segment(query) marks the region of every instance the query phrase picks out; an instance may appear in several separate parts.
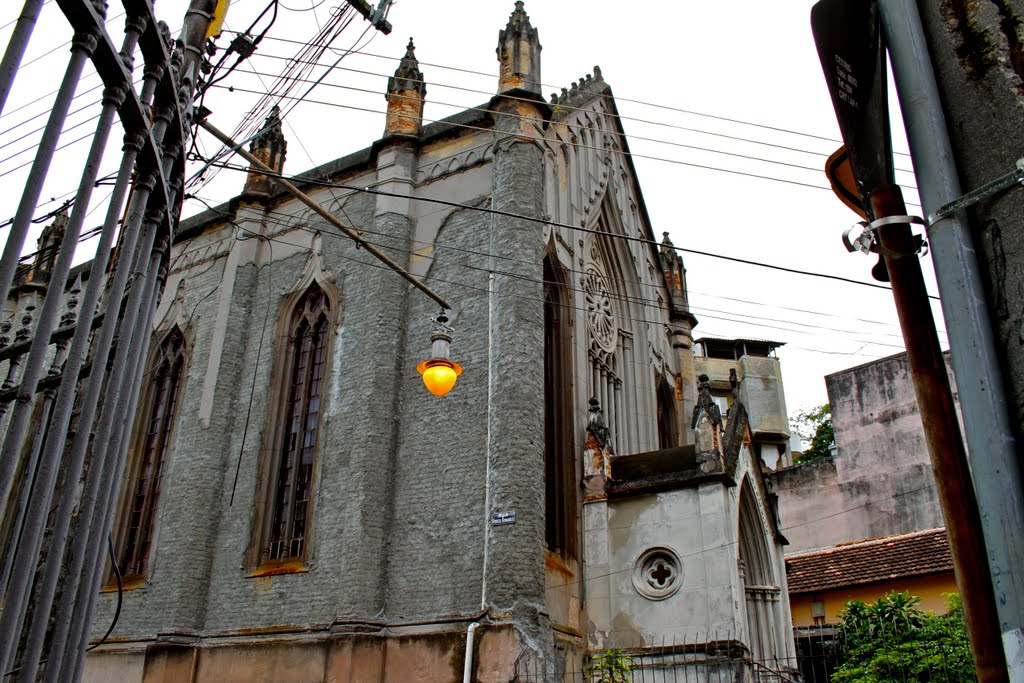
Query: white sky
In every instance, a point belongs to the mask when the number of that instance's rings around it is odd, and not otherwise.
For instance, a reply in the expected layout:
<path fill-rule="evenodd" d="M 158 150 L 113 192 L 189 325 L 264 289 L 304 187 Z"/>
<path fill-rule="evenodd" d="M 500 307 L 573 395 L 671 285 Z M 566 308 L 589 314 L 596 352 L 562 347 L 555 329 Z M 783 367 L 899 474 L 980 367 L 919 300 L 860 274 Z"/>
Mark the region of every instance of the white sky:
<path fill-rule="evenodd" d="M 656 236 L 668 230 L 676 246 L 869 282 L 874 257 L 846 253 L 839 236 L 858 219 L 825 188 L 824 160 L 839 144 L 839 134 L 809 28 L 811 0 L 710 2 L 625 3 L 608 0 L 527 0 L 525 8 L 540 33 L 545 97 L 600 66 L 615 95 Z M 496 38 L 513 8 L 514 0 L 480 0 L 468 4 L 397 0 L 388 16 L 395 29 L 390 36 L 363 34 L 366 23 L 359 18 L 333 45 L 346 49 L 372 38 L 361 54 L 348 54 L 310 97 L 287 116 L 285 133 L 289 143 L 286 171 L 295 174 L 371 144 L 383 131 L 386 81 L 412 36 L 427 84 L 426 118 L 433 121 L 487 101 L 496 88 Z M 903 350 L 891 292 L 684 253 L 693 312 L 700 321 L 695 336 L 750 337 L 787 342 L 779 351 L 790 413 L 827 401 L 824 375 Z M 56 89 L 66 60 L 69 31 L 54 1 L 50 1 L 0 122 L 0 222 L 14 216 L 32 146 L 46 118 L 48 97 L 32 102 Z M 277 39 L 308 41 L 341 0 L 281 0 L 279 18 L 256 55 L 223 82 L 238 91 L 214 90 L 207 99 L 213 124 L 232 131 L 258 96 L 240 91 L 266 88 L 300 46 Z M 225 170 L 196 194 L 214 204 L 238 193 L 244 180 L 238 172 Z M 235 0 L 227 18 L 227 29 L 244 30 L 268 0 Z M 42 202 L 73 192 L 77 179 L 55 172 L 46 185 Z M 157 13 L 177 31 L 188 0 L 158 0 Z M 85 140 L 59 151 L 54 168 L 79 168 L 88 146 Z M 5 43 L 22 2 L 8 1 L 0 9 L 0 42 Z M 83 108 L 70 122 L 83 124 L 66 135 L 68 141 L 90 135 L 95 108 Z M 98 189 L 86 228 L 102 220 L 100 201 L 109 189 Z M 917 203 L 912 175 L 898 172 L 908 202 Z M 118 36 L 123 24 L 120 3 L 111 2 L 110 24 Z M 83 93 L 73 110 L 98 99 L 99 89 Z M 99 79 L 88 69 L 79 91 L 96 86 Z M 922 259 L 930 291 L 935 294 L 930 258 Z M 104 163 L 104 175 L 116 169 L 116 146 Z M 204 133 L 200 148 L 211 153 L 216 147 Z M 185 215 L 203 210 L 201 202 L 189 201 Z M 946 347 L 938 301 L 932 306 Z M 896 168 L 910 168 L 909 157 L 897 155 Z M 784 179 L 790 183 L 749 177 L 727 171 Z M 897 113 L 893 115 L 896 135 L 902 135 Z M 233 35 L 225 33 L 218 44 L 225 47 Z M 905 141 L 895 140 L 896 151 L 906 151 Z M 44 203 L 37 216 L 58 205 Z"/>

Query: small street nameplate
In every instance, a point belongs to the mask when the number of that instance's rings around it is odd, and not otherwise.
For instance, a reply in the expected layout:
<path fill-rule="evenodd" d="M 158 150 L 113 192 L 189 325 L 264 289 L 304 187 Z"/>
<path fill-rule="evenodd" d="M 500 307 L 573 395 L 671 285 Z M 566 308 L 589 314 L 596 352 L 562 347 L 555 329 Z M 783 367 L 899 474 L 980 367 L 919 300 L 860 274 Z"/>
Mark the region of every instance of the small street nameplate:
<path fill-rule="evenodd" d="M 505 511 L 503 512 L 493 512 L 491 520 L 493 526 L 508 525 L 516 523 L 516 511 Z"/>

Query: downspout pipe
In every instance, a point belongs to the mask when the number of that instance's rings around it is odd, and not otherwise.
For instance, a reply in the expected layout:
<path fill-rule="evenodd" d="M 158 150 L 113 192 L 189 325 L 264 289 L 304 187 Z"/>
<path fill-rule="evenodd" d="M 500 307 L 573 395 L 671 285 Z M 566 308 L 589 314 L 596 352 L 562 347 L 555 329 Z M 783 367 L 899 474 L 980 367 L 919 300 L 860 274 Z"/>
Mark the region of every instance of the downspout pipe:
<path fill-rule="evenodd" d="M 986 546 L 1007 663 L 1014 681 L 1024 680 L 1024 489 L 1011 421 L 977 256 L 964 210 L 929 225 L 928 236 L 951 347 L 952 360 Z M 963 196 L 917 3 L 905 0 L 879 0 L 879 7 L 925 216 L 931 215 L 946 204 Z M 1011 169 L 992 169 L 994 178 Z"/>
<path fill-rule="evenodd" d="M 480 626 L 480 622 L 472 622 L 468 627 L 466 638 L 466 647 L 464 663 L 463 683 L 471 683 L 473 667 L 473 652 L 475 636 L 475 632 Z"/>

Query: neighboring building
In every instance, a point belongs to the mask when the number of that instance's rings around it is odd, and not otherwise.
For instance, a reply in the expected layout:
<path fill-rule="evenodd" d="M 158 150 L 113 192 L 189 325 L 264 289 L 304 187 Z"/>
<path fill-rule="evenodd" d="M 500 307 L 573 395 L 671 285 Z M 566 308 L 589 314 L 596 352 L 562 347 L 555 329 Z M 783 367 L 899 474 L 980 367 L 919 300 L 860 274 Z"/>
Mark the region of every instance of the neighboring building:
<path fill-rule="evenodd" d="M 893 590 L 906 591 L 920 599 L 920 608 L 940 615 L 948 608 L 945 594 L 957 592 L 949 543 L 943 527 L 836 545 L 825 549 L 800 552 L 785 556 L 794 627 L 803 628 L 837 623 L 839 614 L 850 600 L 858 599 L 871 604 Z"/>
<path fill-rule="evenodd" d="M 765 351 L 738 355 L 727 412 L 714 403 L 711 380 L 697 370 L 683 263 L 669 241 L 656 243 L 611 93 L 598 69 L 546 103 L 540 95 L 540 44 L 519 1 L 499 39 L 499 93 L 487 104 L 421 128 L 425 85 L 411 44 L 389 87 L 384 137 L 368 148 L 305 173 L 304 190 L 446 298 L 451 307 L 439 335 L 453 337 L 451 357 L 465 368 L 453 392 L 441 400 L 427 393 L 413 368 L 427 356 L 437 303 L 361 250 L 263 174 L 250 172 L 242 194 L 182 223 L 175 238 L 140 401 L 113 540 L 126 587 L 115 637 L 90 654 L 85 677 L 91 681 L 460 681 L 467 659 L 472 681 L 528 680 L 532 671 L 555 681 L 596 649 L 621 647 L 666 677 L 697 666 L 715 680 L 749 680 L 750 672 L 792 661 L 793 646 L 780 529 L 758 452 L 788 435 L 777 362 Z M 280 171 L 287 147 L 275 112 L 250 149 Z M 103 633 L 117 603 L 113 579 L 100 601 L 93 633 Z"/>
<path fill-rule="evenodd" d="M 837 663 L 833 640 L 837 616 L 847 601 L 857 598 L 871 603 L 891 591 L 907 591 L 921 599 L 923 608 L 941 613 L 947 608 L 943 593 L 957 592 L 948 542 L 906 353 L 901 353 L 826 376 L 836 446 L 831 456 L 769 473 L 769 488 L 777 498 L 782 532 L 790 542 L 785 555 L 799 668 L 806 682 L 827 681 Z"/>
<path fill-rule="evenodd" d="M 825 378 L 835 434 L 836 449 L 831 457 L 776 471 L 770 475 L 772 490 L 779 495 L 779 511 L 785 536 L 790 542 L 787 553 L 826 547 L 842 543 L 945 526 L 905 352 L 829 375 Z"/>
<path fill-rule="evenodd" d="M 745 380 L 740 386 L 739 397 L 753 417 L 751 424 L 754 451 L 771 471 L 791 465 L 790 432 L 780 364 L 774 351 L 785 343 L 751 339 L 729 339 L 702 337 L 695 341 L 697 350 L 695 369 L 697 373 L 709 375 L 712 394 L 724 414 L 733 402 L 733 386 L 739 377 Z"/>

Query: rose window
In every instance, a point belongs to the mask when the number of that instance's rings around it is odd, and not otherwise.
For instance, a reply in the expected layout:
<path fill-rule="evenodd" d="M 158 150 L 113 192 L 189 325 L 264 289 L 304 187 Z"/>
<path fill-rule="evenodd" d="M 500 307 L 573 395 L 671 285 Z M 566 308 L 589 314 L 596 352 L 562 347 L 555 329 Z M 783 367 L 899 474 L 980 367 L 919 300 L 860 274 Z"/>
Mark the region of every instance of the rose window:
<path fill-rule="evenodd" d="M 617 328 L 615 324 L 611 300 L 603 276 L 593 268 L 587 270 L 584 280 L 584 289 L 589 328 L 593 339 L 603 350 L 610 351 L 615 350 Z"/>

